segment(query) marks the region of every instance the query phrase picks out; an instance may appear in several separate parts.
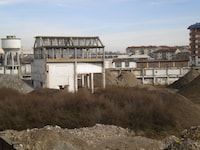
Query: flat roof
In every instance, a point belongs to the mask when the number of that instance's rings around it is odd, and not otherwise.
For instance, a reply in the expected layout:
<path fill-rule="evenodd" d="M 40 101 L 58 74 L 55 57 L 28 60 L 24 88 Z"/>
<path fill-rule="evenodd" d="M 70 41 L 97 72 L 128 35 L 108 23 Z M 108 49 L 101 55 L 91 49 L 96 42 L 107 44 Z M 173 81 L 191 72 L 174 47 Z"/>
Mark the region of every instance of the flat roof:
<path fill-rule="evenodd" d="M 35 36 L 35 38 L 68 38 L 81 39 L 97 39 L 100 37 L 98 36 Z"/>

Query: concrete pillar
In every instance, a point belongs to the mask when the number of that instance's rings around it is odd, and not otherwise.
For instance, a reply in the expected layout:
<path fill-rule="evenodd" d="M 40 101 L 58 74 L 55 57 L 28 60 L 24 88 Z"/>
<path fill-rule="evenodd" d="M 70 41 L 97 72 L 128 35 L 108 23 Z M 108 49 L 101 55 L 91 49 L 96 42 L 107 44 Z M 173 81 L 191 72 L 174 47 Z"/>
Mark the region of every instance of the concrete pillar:
<path fill-rule="evenodd" d="M 176 65 L 174 61 L 173 62 L 172 66 L 175 67 L 176 67 Z"/>
<path fill-rule="evenodd" d="M 155 78 L 156 80 L 155 73 L 155 69 L 154 68 L 152 69 L 153 73 L 153 85 L 155 85 Z"/>
<path fill-rule="evenodd" d="M 102 72 L 103 84 L 103 88 L 107 87 L 106 86 L 106 79 L 105 75 L 106 77 L 105 72 L 105 52 L 103 48 L 103 68 Z"/>
<path fill-rule="evenodd" d="M 14 54 L 13 53 L 15 52 L 11 52 L 11 73 L 13 76 L 14 72 Z"/>
<path fill-rule="evenodd" d="M 149 67 L 149 63 L 147 61 L 146 66 L 148 69 Z"/>
<path fill-rule="evenodd" d="M 17 65 L 18 71 L 18 77 L 21 78 L 21 64 L 19 54 L 19 52 L 16 53 L 17 57 L 17 63 L 18 67 Z"/>
<path fill-rule="evenodd" d="M 87 80 L 86 78 L 87 82 L 87 88 L 90 88 L 90 78 L 88 74 L 87 75 Z"/>
<path fill-rule="evenodd" d="M 8 53 L 6 51 L 4 58 L 4 74 L 6 74 L 7 65 L 7 61 Z"/>
<path fill-rule="evenodd" d="M 169 77 L 168 68 L 166 68 L 167 81 L 167 85 L 169 85 Z"/>
<path fill-rule="evenodd" d="M 142 84 L 144 84 L 144 68 L 142 68 Z"/>
<path fill-rule="evenodd" d="M 93 73 L 90 74 L 91 87 L 91 92 L 94 93 L 94 82 L 93 79 L 94 81 L 93 74 Z"/>
<path fill-rule="evenodd" d="M 67 48 L 67 58 L 69 58 L 70 52 L 69 53 L 69 48 Z"/>
<path fill-rule="evenodd" d="M 74 92 L 77 92 L 78 91 L 77 78 L 77 50 L 75 47 L 75 56 L 74 69 Z"/>
<path fill-rule="evenodd" d="M 82 87 L 86 86 L 85 85 L 85 75 L 81 75 L 81 79 Z"/>
<path fill-rule="evenodd" d="M 179 75 L 182 75 L 182 67 L 180 67 L 180 71 Z"/>

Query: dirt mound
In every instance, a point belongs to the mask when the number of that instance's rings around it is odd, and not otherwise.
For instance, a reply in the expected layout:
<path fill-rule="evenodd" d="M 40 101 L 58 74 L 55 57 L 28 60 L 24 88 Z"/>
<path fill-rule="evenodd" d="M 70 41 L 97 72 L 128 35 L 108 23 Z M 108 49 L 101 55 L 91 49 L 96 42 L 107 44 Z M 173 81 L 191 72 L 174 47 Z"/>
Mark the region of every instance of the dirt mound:
<path fill-rule="evenodd" d="M 200 75 L 200 70 L 196 69 L 193 69 L 190 71 L 185 75 L 178 80 L 173 83 L 170 85 L 169 84 L 169 88 L 180 89 L 187 85 L 188 84 L 192 81 L 197 77 Z"/>
<path fill-rule="evenodd" d="M 200 105 L 200 91 L 199 93 L 200 85 L 200 69 L 192 69 L 192 70 L 178 80 L 173 83 L 173 84 L 169 86 L 169 88 L 173 88 L 178 89 L 178 93 L 186 97 L 192 101 L 193 102 Z"/>
<path fill-rule="evenodd" d="M 117 78 L 119 81 L 119 86 L 128 87 L 132 87 L 136 86 L 140 84 L 138 80 L 136 78 L 134 74 L 130 72 L 122 72 Z"/>
<path fill-rule="evenodd" d="M 10 88 L 16 90 L 21 93 L 28 93 L 32 91 L 34 89 L 31 87 L 26 83 L 20 79 L 16 76 L 8 75 L 2 75 L 4 76 L 0 76 L 0 86 L 1 88 L 5 87 L 6 88 Z"/>
<path fill-rule="evenodd" d="M 199 91 L 200 87 L 200 75 L 197 77 L 189 83 L 180 89 L 179 92 L 180 94 L 188 98 L 195 103 L 200 105 L 200 89 Z"/>
<path fill-rule="evenodd" d="M 113 72 L 108 70 L 106 70 L 106 86 L 112 86 L 129 87 L 133 87 L 140 84 L 140 82 L 138 81 L 133 73 L 127 71 L 121 72 L 119 75 L 117 72 Z M 95 74 L 94 77 L 94 85 L 101 86 L 102 84 L 102 75 L 98 74 Z"/>
<path fill-rule="evenodd" d="M 7 131 L 0 132 L 0 136 L 5 139 L 9 139 L 14 146 L 18 150 L 29 150 L 29 149 L 33 150 L 46 149 L 63 150 L 67 149 L 68 150 L 79 150 L 83 149 L 92 150 L 111 150 L 116 149 L 125 150 L 132 149 L 130 150 L 145 149 L 163 149 L 166 144 L 159 140 L 155 140 L 140 136 L 135 136 L 134 132 L 127 129 L 122 128 L 115 126 L 98 124 L 90 128 L 68 129 L 62 129 L 58 126 L 45 126 L 44 128 L 36 129 L 38 128 L 33 129 L 29 129 L 22 131 L 7 130 Z"/>

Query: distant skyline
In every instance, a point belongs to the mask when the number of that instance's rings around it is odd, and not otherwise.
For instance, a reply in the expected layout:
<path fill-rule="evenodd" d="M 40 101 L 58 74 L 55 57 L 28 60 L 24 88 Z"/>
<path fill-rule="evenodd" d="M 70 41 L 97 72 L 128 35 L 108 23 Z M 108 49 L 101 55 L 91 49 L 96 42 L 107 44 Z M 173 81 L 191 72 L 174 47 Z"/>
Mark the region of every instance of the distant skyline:
<path fill-rule="evenodd" d="M 22 49 L 27 50 L 31 50 L 34 44 L 34 37 L 39 35 L 44 36 L 99 36 L 105 46 L 105 51 L 116 51 L 125 52 L 126 47 L 131 46 L 165 45 L 172 46 L 189 45 L 189 31 L 187 27 L 195 23 L 200 22 L 200 0 L 52 0 L 54 1 L 46 0 L 0 0 L 0 16 L 1 20 L 0 27 L 0 38 L 4 38 L 8 35 L 16 35 L 17 37 L 22 39 Z"/>

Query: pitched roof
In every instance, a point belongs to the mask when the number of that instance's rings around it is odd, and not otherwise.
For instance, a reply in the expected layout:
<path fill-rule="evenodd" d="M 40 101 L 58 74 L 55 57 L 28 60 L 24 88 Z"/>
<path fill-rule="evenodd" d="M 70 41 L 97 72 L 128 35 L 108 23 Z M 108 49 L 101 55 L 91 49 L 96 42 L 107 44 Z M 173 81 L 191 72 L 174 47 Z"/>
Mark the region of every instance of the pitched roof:
<path fill-rule="evenodd" d="M 157 48 L 157 46 L 153 46 L 149 45 L 151 46 L 130 46 L 125 49 L 127 49 L 140 48 Z"/>

